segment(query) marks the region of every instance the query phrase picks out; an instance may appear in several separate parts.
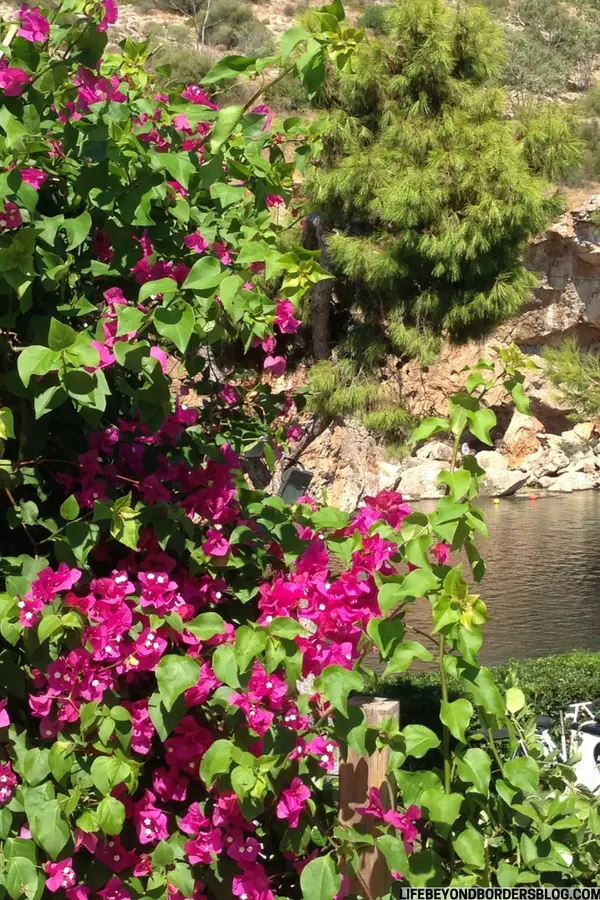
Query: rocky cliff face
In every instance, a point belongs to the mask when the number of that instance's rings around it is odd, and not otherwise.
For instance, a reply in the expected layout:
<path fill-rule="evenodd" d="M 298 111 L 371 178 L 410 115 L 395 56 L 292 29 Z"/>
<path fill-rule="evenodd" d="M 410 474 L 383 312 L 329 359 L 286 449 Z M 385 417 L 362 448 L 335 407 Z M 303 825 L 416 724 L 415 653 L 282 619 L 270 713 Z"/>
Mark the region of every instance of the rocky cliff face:
<path fill-rule="evenodd" d="M 541 365 L 543 347 L 558 344 L 571 334 L 585 347 L 600 349 L 600 194 L 593 195 L 566 213 L 528 247 L 527 265 L 540 276 L 540 284 L 522 314 L 498 327 L 487 339 L 458 345 L 444 344 L 436 363 L 428 368 L 413 362 L 402 369 L 402 385 L 406 406 L 419 417 L 435 414 L 445 415 L 447 397 L 464 388 L 464 369 L 484 357 L 494 360 L 492 348 L 514 344 Z M 483 490 L 490 496 L 504 496 L 522 488 L 570 491 L 600 486 L 600 455 L 595 454 L 595 430 L 592 424 L 574 430 L 568 416 L 569 410 L 560 404 L 542 369 L 528 373 L 526 387 L 534 415 L 533 419 L 514 413 L 508 397 L 500 390 L 489 398 L 498 418 L 495 453 L 479 460 L 487 472 Z M 361 427 L 351 423 L 334 423 L 302 457 L 301 463 L 315 473 L 314 489 L 327 488 L 330 501 L 349 509 L 363 496 L 394 485 L 412 498 L 439 496 L 435 481 L 448 452 L 437 441 L 433 449 L 421 448 L 417 456 L 395 466 L 386 461 L 382 448 Z"/>

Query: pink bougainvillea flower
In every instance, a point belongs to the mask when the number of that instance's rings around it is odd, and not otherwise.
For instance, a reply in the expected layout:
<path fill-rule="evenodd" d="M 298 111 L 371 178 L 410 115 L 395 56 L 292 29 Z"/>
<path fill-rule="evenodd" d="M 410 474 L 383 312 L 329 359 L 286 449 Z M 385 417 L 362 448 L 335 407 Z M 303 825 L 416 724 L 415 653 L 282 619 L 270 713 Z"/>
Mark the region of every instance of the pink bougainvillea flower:
<path fill-rule="evenodd" d="M 289 787 L 282 792 L 276 810 L 276 814 L 277 818 L 286 820 L 289 827 L 293 829 L 297 827 L 299 823 L 299 817 L 311 795 L 310 789 L 304 784 L 300 778 L 295 777 L 292 781 Z"/>
<path fill-rule="evenodd" d="M 281 206 L 285 206 L 285 202 L 284 198 L 280 195 L 276 194 L 268 194 L 266 200 L 266 204 L 268 208 L 278 207 Z"/>
<path fill-rule="evenodd" d="M 105 229 L 99 229 L 94 233 L 91 250 L 93 255 L 101 262 L 110 263 L 114 256 L 114 252 L 111 246 L 108 234 Z"/>
<path fill-rule="evenodd" d="M 209 556 L 220 557 L 226 556 L 230 550 L 230 546 L 229 542 L 222 533 L 215 529 L 208 529 L 205 542 L 201 545 L 205 554 Z"/>
<path fill-rule="evenodd" d="M 210 247 L 209 242 L 204 239 L 199 231 L 197 231 L 190 235 L 187 235 L 184 239 L 185 246 L 189 249 L 194 251 L 200 254 L 206 251 Z"/>
<path fill-rule="evenodd" d="M 32 168 L 20 169 L 20 173 L 24 182 L 32 186 L 37 190 L 45 183 L 48 178 L 48 175 L 40 169 Z"/>
<path fill-rule="evenodd" d="M 232 886 L 232 895 L 242 900 L 273 900 L 274 896 L 269 887 L 269 882 L 264 867 L 259 863 L 240 863 L 241 873 L 233 877 Z"/>
<path fill-rule="evenodd" d="M 10 761 L 4 764 L 0 764 L 0 807 L 4 806 L 9 803 L 14 795 L 18 783 L 18 779 L 12 768 Z"/>
<path fill-rule="evenodd" d="M 297 426 L 291 426 L 287 429 L 286 436 L 291 442 L 295 442 L 299 441 L 304 434 L 304 430 L 301 426 L 295 425 Z"/>
<path fill-rule="evenodd" d="M 174 117 L 172 123 L 174 128 L 178 131 L 192 133 L 192 128 L 185 114 L 181 113 Z"/>
<path fill-rule="evenodd" d="M 11 201 L 6 201 L 4 207 L 4 208 L 0 213 L 0 231 L 3 229 L 14 229 L 20 227 L 23 223 L 21 212 L 17 205 Z"/>
<path fill-rule="evenodd" d="M 45 871 L 49 876 L 46 881 L 46 888 L 53 893 L 61 889 L 69 889 L 74 887 L 76 882 L 76 876 L 72 866 L 72 858 L 68 858 L 57 862 L 47 862 L 45 865 Z"/>
<path fill-rule="evenodd" d="M 189 192 L 178 182 L 174 180 L 167 180 L 166 184 L 167 183 L 175 193 L 184 198 L 188 196 Z"/>
<path fill-rule="evenodd" d="M 238 402 L 238 396 L 231 384 L 227 383 L 224 387 L 219 393 L 218 396 L 221 401 L 227 405 L 233 405 Z"/>
<path fill-rule="evenodd" d="M 198 802 L 191 804 L 185 816 L 180 819 L 179 824 L 180 830 L 189 835 L 198 835 L 203 830 L 210 826 L 210 820 L 201 812 Z"/>
<path fill-rule="evenodd" d="M 189 784 L 189 779 L 179 773 L 177 769 L 160 768 L 155 770 L 153 777 L 153 787 L 159 798 L 165 802 L 181 802 L 185 800 L 186 795 Z"/>
<path fill-rule="evenodd" d="M 97 31 L 102 32 L 107 31 L 108 27 L 114 24 L 118 21 L 119 13 L 118 6 L 115 0 L 102 0 L 101 6 L 102 8 L 102 14 L 100 23 L 97 27 Z"/>
<path fill-rule="evenodd" d="M 250 264 L 249 269 L 252 274 L 263 274 L 265 271 L 265 263 L 258 261 L 259 262 L 254 262 Z"/>
<path fill-rule="evenodd" d="M 431 547 L 431 551 L 436 560 L 439 565 L 446 565 L 450 557 L 450 545 L 441 541 Z"/>
<path fill-rule="evenodd" d="M 275 324 L 279 327 L 280 331 L 285 334 L 295 334 L 301 325 L 301 321 L 293 317 L 294 307 L 289 299 L 277 301 L 277 312 L 275 320 Z"/>
<path fill-rule="evenodd" d="M 213 250 L 216 255 L 224 266 L 230 265 L 232 260 L 231 253 L 226 243 L 223 243 L 215 241 L 213 244 Z"/>
<path fill-rule="evenodd" d="M 147 789 L 142 799 L 135 804 L 133 817 L 138 839 L 141 844 L 154 843 L 167 838 L 169 834 L 167 823 L 167 815 L 159 808 L 154 805 L 157 796 Z"/>
<path fill-rule="evenodd" d="M 166 373 L 168 368 L 168 357 L 165 351 L 160 348 L 156 346 L 152 346 L 150 350 L 150 356 L 158 360 L 161 367 L 163 373 Z"/>
<path fill-rule="evenodd" d="M 419 832 L 414 823 L 422 818 L 422 811 L 414 805 L 408 807 L 405 813 L 400 813 L 394 810 L 386 810 L 382 802 L 380 790 L 372 787 L 369 792 L 369 805 L 356 811 L 361 815 L 367 815 L 392 825 L 397 830 L 401 832 L 407 854 L 412 852 L 414 842 L 418 837 Z"/>
<path fill-rule="evenodd" d="M 113 876 L 102 890 L 98 890 L 97 893 L 103 900 L 132 900 L 129 892 L 121 880 L 117 877 Z"/>
<path fill-rule="evenodd" d="M 79 884 L 74 887 L 67 889 L 65 893 L 66 893 L 67 900 L 88 900 L 89 896 L 91 892 L 91 889 L 82 884 Z"/>
<path fill-rule="evenodd" d="M 42 42 L 46 40 L 50 32 L 50 23 L 37 7 L 29 7 L 23 3 L 18 14 L 21 21 L 21 26 L 16 34 L 21 37 L 30 42 Z"/>
<path fill-rule="evenodd" d="M 7 705 L 7 701 L 3 698 L 0 702 L 0 728 L 8 727 L 10 723 L 10 718 L 6 709 Z"/>
<path fill-rule="evenodd" d="M 197 84 L 191 84 L 186 87 L 181 94 L 182 98 L 186 99 L 197 105 L 202 105 L 214 110 L 218 110 L 218 105 L 210 101 L 208 94 Z"/>
<path fill-rule="evenodd" d="M 285 372 L 287 363 L 284 357 L 280 356 L 276 356 L 274 357 L 269 355 L 265 359 L 263 365 L 264 372 L 276 377 L 281 375 Z"/>
<path fill-rule="evenodd" d="M 206 865 L 211 864 L 223 848 L 223 839 L 221 830 L 218 828 L 212 828 L 209 830 L 200 832 L 196 837 L 189 841 L 184 845 L 184 849 L 189 861 L 192 865 L 201 864 Z"/>
<path fill-rule="evenodd" d="M 263 131 L 267 131 L 270 127 L 274 118 L 274 114 L 270 111 L 269 107 L 263 104 L 255 107 L 250 110 L 250 113 L 267 117 L 263 130 Z"/>

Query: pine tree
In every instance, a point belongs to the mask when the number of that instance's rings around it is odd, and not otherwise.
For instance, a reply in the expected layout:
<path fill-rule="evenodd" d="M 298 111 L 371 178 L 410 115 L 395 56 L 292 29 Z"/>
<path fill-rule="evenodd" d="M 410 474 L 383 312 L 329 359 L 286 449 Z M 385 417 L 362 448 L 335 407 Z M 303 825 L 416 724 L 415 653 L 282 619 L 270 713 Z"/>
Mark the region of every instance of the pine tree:
<path fill-rule="evenodd" d="M 453 10 L 440 0 L 401 0 L 389 12 L 390 36 L 365 40 L 356 58 L 353 74 L 336 74 L 328 88 L 323 156 L 308 174 L 309 191 L 314 205 L 329 228 L 328 248 L 334 264 L 349 289 L 335 291 L 348 316 L 343 326 L 344 355 L 369 352 L 373 364 L 390 352 L 431 360 L 441 333 L 460 339 L 483 331 L 519 311 L 537 279 L 523 266 L 522 255 L 527 239 L 544 228 L 561 207 L 546 178 L 556 178 L 577 159 L 579 144 L 560 110 L 531 115 L 521 124 L 506 117 L 507 97 L 495 81 L 503 65 L 503 38 L 485 10 L 458 3 Z"/>

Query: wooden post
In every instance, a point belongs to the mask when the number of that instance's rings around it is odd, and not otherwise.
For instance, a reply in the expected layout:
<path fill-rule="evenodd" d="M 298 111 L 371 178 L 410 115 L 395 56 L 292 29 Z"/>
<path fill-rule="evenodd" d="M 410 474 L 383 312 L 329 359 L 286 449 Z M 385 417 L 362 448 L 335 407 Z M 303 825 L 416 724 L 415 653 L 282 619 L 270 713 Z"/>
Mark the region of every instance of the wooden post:
<path fill-rule="evenodd" d="M 386 808 L 394 808 L 396 796 L 395 786 L 387 773 L 389 758 L 389 748 L 385 748 L 368 757 L 361 757 L 349 748 L 347 761 L 340 764 L 339 779 L 339 819 L 342 824 L 353 825 L 362 820 L 366 826 L 372 821 L 373 833 L 377 832 L 376 822 L 367 818 L 363 820 L 356 810 L 369 805 L 369 788 L 380 788 L 383 803 Z M 391 875 L 382 854 L 374 847 L 366 850 L 360 857 L 358 877 L 351 877 L 351 892 L 360 894 L 367 900 L 375 900 L 386 895 L 391 890 L 392 882 Z M 393 716 L 399 721 L 399 702 L 382 698 L 356 696 L 349 700 L 349 705 L 362 707 L 368 726 L 378 726 Z"/>

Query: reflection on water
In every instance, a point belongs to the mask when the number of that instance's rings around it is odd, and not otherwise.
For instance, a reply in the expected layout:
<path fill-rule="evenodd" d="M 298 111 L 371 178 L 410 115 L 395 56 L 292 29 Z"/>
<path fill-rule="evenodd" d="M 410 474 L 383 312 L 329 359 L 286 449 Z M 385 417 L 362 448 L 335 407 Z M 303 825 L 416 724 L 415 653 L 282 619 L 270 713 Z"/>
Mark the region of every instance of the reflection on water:
<path fill-rule="evenodd" d="M 477 544 L 487 564 L 486 576 L 476 590 L 486 603 L 490 620 L 485 627 L 480 661 L 489 665 L 504 662 L 510 658 L 520 659 L 579 649 L 600 650 L 600 492 L 587 491 L 561 496 L 547 496 L 533 502 L 528 499 L 505 499 L 495 506 L 492 501 L 481 500 L 477 503 L 485 511 L 489 532 L 489 540 L 478 539 Z M 427 628 L 430 624 L 430 605 L 423 599 L 407 617 L 416 627 Z M 435 502 L 423 501 L 412 505 L 428 512 L 434 508 Z M 463 571 L 471 575 L 466 564 Z"/>

